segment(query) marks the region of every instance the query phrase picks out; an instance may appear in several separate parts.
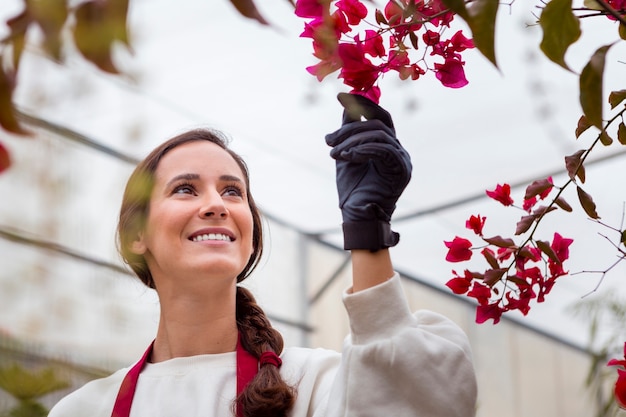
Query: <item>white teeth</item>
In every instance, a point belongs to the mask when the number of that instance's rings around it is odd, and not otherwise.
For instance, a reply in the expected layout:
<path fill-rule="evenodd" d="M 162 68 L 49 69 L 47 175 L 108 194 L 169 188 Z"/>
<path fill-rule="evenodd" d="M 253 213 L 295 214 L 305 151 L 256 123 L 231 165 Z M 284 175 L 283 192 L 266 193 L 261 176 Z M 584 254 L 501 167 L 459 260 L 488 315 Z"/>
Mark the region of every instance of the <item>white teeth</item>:
<path fill-rule="evenodd" d="M 193 237 L 192 241 L 196 242 L 212 240 L 223 241 L 231 241 L 230 237 L 224 234 L 214 233 L 210 233 L 208 234 L 204 234 L 196 236 Z"/>

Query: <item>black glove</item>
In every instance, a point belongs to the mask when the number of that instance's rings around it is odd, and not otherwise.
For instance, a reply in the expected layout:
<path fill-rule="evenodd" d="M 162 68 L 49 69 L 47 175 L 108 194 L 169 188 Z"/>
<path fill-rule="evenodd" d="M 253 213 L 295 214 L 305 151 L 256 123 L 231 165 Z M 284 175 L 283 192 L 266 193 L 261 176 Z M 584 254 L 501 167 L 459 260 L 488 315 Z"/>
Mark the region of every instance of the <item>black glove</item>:
<path fill-rule="evenodd" d="M 326 143 L 333 148 L 329 154 L 336 160 L 336 180 L 340 207 L 343 219 L 344 249 L 367 249 L 373 251 L 394 246 L 399 242 L 399 234 L 391 230 L 390 221 L 398 199 L 410 180 L 412 168 L 408 152 L 403 148 L 396 137 L 391 116 L 387 111 L 363 96 L 344 93 L 339 93 L 338 99 L 344 108 L 342 128 L 326 136 Z M 368 120 L 361 122 L 361 116 Z"/>

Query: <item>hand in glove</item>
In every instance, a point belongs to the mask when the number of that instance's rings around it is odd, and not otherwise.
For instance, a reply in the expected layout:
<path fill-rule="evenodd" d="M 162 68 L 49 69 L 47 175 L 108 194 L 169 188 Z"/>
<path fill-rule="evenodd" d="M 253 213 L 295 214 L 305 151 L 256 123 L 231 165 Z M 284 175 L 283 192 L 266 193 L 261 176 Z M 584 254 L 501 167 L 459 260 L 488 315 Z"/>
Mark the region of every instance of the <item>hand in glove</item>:
<path fill-rule="evenodd" d="M 343 221 L 344 249 L 367 249 L 373 251 L 394 246 L 399 242 L 399 235 L 390 229 L 390 221 L 398 199 L 410 180 L 412 168 L 409 155 L 396 138 L 392 118 L 387 111 L 363 96 L 344 93 L 339 93 L 338 99 L 344 108 L 342 128 L 326 136 L 326 143 L 333 148 L 329 154 L 336 160 L 336 181 Z"/>

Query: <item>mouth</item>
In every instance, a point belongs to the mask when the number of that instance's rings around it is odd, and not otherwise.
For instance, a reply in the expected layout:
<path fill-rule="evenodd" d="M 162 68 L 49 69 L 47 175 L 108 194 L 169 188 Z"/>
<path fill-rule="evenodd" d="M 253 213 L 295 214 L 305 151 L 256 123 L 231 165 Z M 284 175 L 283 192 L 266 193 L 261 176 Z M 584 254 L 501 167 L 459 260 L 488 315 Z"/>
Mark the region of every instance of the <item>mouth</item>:
<path fill-rule="evenodd" d="M 190 240 L 194 242 L 213 241 L 223 241 L 230 242 L 234 241 L 234 238 L 226 234 L 220 233 L 207 233 L 203 234 L 199 234 L 191 237 Z"/>

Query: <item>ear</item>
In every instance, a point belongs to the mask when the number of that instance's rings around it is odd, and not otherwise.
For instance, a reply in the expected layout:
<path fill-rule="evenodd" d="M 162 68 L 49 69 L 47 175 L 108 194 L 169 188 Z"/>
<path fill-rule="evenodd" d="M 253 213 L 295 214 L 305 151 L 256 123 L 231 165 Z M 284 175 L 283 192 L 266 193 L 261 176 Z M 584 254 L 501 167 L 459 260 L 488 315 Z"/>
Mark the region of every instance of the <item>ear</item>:
<path fill-rule="evenodd" d="M 139 232 L 136 239 L 132 242 L 130 248 L 133 253 L 137 255 L 142 255 L 146 253 L 147 248 L 144 242 L 143 233 Z"/>

